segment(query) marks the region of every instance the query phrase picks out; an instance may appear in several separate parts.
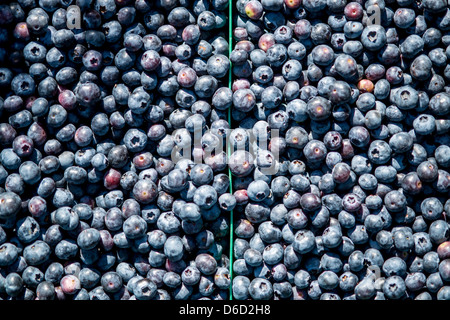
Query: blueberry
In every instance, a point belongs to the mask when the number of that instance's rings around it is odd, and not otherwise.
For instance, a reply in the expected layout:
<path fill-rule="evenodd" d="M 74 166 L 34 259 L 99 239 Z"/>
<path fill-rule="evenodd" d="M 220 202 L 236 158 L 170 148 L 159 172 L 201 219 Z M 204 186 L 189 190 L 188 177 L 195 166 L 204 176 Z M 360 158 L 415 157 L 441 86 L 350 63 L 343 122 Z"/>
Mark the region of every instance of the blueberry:
<path fill-rule="evenodd" d="M 268 280 L 259 278 L 256 278 L 249 283 L 248 290 L 249 294 L 253 299 L 258 300 L 268 300 L 272 298 L 274 292 L 273 289 L 272 285 Z"/>
<path fill-rule="evenodd" d="M 299 231 L 295 234 L 295 238 L 293 244 L 293 249 L 297 252 L 301 254 L 304 254 L 311 251 L 314 247 L 315 245 L 314 236 L 312 232 L 307 230 L 308 231 Z"/>
<path fill-rule="evenodd" d="M 4 204 L 4 205 L 0 211 L 0 216 L 2 219 L 6 219 L 11 217 L 17 214 L 20 209 L 21 204 L 21 200 L 19 196 L 16 194 L 12 192 L 5 192 L 0 195 L 0 202 Z"/>
<path fill-rule="evenodd" d="M 338 277 L 334 272 L 330 271 L 325 271 L 319 275 L 318 280 L 319 286 L 324 289 L 327 290 L 331 290 L 337 287 L 339 283 L 339 279 Z"/>
<path fill-rule="evenodd" d="M 25 248 L 23 254 L 25 259 L 29 265 L 39 265 L 47 261 L 49 258 L 51 250 L 48 244 L 42 241 L 38 240 L 33 243 Z"/>
<path fill-rule="evenodd" d="M 430 220 L 435 220 L 439 218 L 443 211 L 443 206 L 441 202 L 436 198 L 432 197 L 433 198 L 428 198 L 422 201 L 420 208 L 421 208 L 422 214 L 425 219 Z"/>

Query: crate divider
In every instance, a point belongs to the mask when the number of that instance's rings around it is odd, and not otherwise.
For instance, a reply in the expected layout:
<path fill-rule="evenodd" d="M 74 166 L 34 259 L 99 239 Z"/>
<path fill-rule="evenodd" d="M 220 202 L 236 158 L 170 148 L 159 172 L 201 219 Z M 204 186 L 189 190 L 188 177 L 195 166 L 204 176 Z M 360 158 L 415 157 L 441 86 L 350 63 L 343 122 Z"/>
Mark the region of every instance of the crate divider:
<path fill-rule="evenodd" d="M 234 215 L 233 210 L 230 211 L 229 234 L 229 264 L 230 276 L 229 299 L 233 300 L 232 286 L 233 280 L 233 272 L 234 250 Z M 233 48 L 233 10 L 234 2 L 233 0 L 229 0 L 228 15 L 228 32 L 229 52 L 228 57 L 231 53 Z M 233 81 L 232 64 L 230 60 L 230 68 L 228 74 L 228 87 L 232 90 L 232 79 Z M 229 193 L 233 194 L 232 178 L 232 174 L 230 169 L 228 166 L 229 186 Z M 233 129 L 232 122 L 231 110 L 232 106 L 228 109 L 228 122 L 230 125 L 230 129 Z M 227 143 L 227 150 L 228 160 L 232 152 L 231 146 Z"/>

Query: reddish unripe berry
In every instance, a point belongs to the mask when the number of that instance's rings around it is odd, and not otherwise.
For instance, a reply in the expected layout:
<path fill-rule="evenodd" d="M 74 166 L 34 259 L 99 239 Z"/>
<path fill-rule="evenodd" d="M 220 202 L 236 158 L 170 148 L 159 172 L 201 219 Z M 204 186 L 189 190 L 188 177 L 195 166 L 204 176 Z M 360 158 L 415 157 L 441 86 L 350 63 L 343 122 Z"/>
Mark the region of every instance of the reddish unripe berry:
<path fill-rule="evenodd" d="M 235 193 L 233 194 L 236 199 L 237 204 L 240 205 L 247 204 L 249 199 L 247 194 L 247 190 L 243 189 L 233 192 Z"/>
<path fill-rule="evenodd" d="M 437 251 L 438 254 L 440 259 L 443 260 L 450 258 L 450 241 L 445 241 L 438 246 Z"/>
<path fill-rule="evenodd" d="M 342 142 L 342 147 L 340 153 L 342 157 L 344 160 L 351 159 L 354 155 L 354 149 L 349 139 L 344 139 Z"/>
<path fill-rule="evenodd" d="M 348 21 L 349 20 L 358 20 L 362 18 L 363 16 L 363 9 L 362 5 L 356 2 L 349 2 L 344 9 L 344 13 Z"/>
<path fill-rule="evenodd" d="M 285 0 L 284 2 L 286 7 L 290 9 L 295 9 L 299 8 L 302 4 L 302 0 Z"/>
<path fill-rule="evenodd" d="M 248 33 L 246 29 L 242 27 L 236 27 L 233 32 L 234 39 L 238 41 L 246 40 L 248 37 Z"/>
<path fill-rule="evenodd" d="M 247 79 L 243 78 L 244 79 L 237 79 L 233 82 L 232 87 L 232 91 L 235 92 L 236 90 L 243 89 L 249 89 L 250 87 L 250 83 Z"/>
<path fill-rule="evenodd" d="M 76 293 L 77 291 L 81 289 L 81 285 L 80 281 L 76 276 L 72 275 L 67 275 L 62 278 L 60 282 L 61 286 L 61 288 L 64 294 L 72 295 Z"/>
<path fill-rule="evenodd" d="M 177 80 L 181 87 L 191 87 L 196 83 L 197 79 L 197 76 L 196 71 L 189 67 L 185 67 L 180 70 L 177 76 Z"/>
<path fill-rule="evenodd" d="M 371 80 L 365 79 L 363 79 L 359 81 L 357 86 L 361 93 L 369 92 L 369 93 L 373 92 L 374 88 L 374 85 Z"/>
<path fill-rule="evenodd" d="M 58 101 L 63 108 L 67 110 L 73 110 L 76 106 L 76 97 L 74 93 L 70 90 L 65 90 L 61 92 L 58 97 Z"/>
<path fill-rule="evenodd" d="M 35 217 L 39 217 L 41 216 L 47 212 L 47 205 L 45 199 L 39 196 L 34 196 L 36 197 L 31 198 L 29 202 L 28 203 L 28 209 L 32 216 Z"/>
<path fill-rule="evenodd" d="M 309 38 L 312 29 L 311 24 L 308 20 L 304 19 L 300 19 L 302 20 L 297 21 L 294 27 L 294 32 L 298 39 L 303 40 Z"/>
<path fill-rule="evenodd" d="M 261 2 L 260 2 L 256 0 L 252 0 L 246 4 L 245 7 L 245 11 L 248 17 L 253 20 L 257 20 L 260 19 L 264 11 Z"/>
<path fill-rule="evenodd" d="M 121 173 L 117 170 L 112 168 L 108 170 L 104 177 L 104 185 L 106 189 L 111 190 L 115 189 L 120 185 Z"/>
<path fill-rule="evenodd" d="M 267 50 L 275 44 L 275 38 L 273 34 L 271 33 L 266 33 L 260 37 L 258 43 L 258 47 L 262 50 L 266 52 Z"/>
<path fill-rule="evenodd" d="M 30 39 L 30 34 L 26 22 L 21 22 L 17 24 L 13 32 L 14 37 L 17 39 L 27 41 Z"/>

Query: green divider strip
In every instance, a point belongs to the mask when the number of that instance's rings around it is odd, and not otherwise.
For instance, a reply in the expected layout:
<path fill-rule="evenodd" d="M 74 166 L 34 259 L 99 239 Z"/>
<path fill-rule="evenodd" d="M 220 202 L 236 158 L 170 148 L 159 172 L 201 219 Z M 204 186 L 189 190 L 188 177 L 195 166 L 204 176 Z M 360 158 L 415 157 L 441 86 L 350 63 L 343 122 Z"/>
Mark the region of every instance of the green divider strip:
<path fill-rule="evenodd" d="M 234 247 L 234 216 L 233 209 L 230 213 L 230 222 L 229 255 L 229 259 L 230 281 L 231 281 L 229 289 L 229 299 L 233 300 L 232 288 L 233 274 L 233 269 Z M 232 17 L 233 9 L 233 0 L 229 0 L 228 24 L 229 28 L 229 54 L 230 56 L 233 46 L 233 15 Z M 232 86 L 232 66 L 230 61 L 230 67 L 229 74 L 228 85 L 231 90 Z M 229 179 L 230 183 L 229 190 L 231 194 L 233 193 L 232 182 L 232 176 L 231 171 L 228 167 L 228 171 Z M 231 124 L 232 120 L 231 113 L 231 106 L 228 110 L 228 123 L 230 124 L 230 128 L 232 128 Z M 231 148 L 229 144 L 227 144 L 227 150 L 228 158 L 231 154 Z"/>

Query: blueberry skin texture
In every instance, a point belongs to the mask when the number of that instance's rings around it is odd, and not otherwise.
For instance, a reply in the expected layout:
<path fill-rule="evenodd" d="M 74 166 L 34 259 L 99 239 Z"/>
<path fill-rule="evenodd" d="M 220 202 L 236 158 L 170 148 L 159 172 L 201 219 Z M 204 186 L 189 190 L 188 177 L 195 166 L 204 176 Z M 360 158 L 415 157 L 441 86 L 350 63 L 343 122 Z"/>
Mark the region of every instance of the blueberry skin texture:
<path fill-rule="evenodd" d="M 273 289 L 271 283 L 268 281 L 264 279 L 256 278 L 249 285 L 249 293 L 252 298 L 258 300 L 268 300 L 272 297 L 273 293 Z"/>
<path fill-rule="evenodd" d="M 0 217 L 5 219 L 6 218 L 10 218 L 16 214 L 17 214 L 20 209 L 20 205 L 21 201 L 20 197 L 16 194 L 12 192 L 5 192 L 0 195 L 0 201 L 5 204 L 0 211 Z"/>
<path fill-rule="evenodd" d="M 32 244 L 24 248 L 24 252 L 23 252 L 25 260 L 26 260 L 29 265 L 39 265 L 45 262 L 49 259 L 51 251 L 50 247 L 47 243 L 38 240 Z"/>

